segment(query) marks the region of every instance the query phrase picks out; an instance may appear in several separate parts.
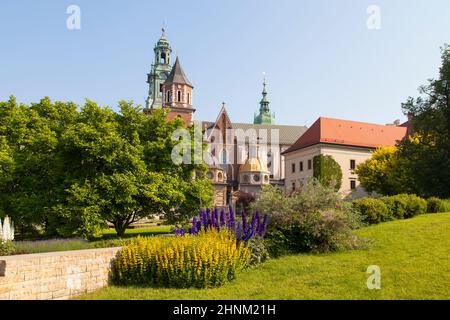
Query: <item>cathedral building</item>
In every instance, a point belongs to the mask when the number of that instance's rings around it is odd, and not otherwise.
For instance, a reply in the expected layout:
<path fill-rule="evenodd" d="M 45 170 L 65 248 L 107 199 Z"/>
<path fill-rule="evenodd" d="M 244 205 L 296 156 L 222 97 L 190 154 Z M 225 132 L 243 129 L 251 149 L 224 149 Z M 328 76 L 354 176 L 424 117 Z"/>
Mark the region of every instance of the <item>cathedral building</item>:
<path fill-rule="evenodd" d="M 214 204 L 220 207 L 236 203 L 241 196 L 255 197 L 264 185 L 271 184 L 284 189 L 285 167 L 283 152 L 290 148 L 307 129 L 305 126 L 298 126 L 276 125 L 275 116 L 271 111 L 265 78 L 263 84 L 262 97 L 260 101 L 259 113 L 254 115 L 253 123 L 236 123 L 232 122 L 223 102 L 215 121 L 200 121 L 207 142 L 212 146 L 211 151 L 213 159 L 209 166 L 208 178 L 212 180 L 215 190 Z M 148 113 L 155 109 L 162 108 L 169 108 L 168 121 L 177 117 L 182 118 L 188 127 L 192 122 L 195 111 L 192 101 L 194 88 L 185 73 L 177 56 L 172 66 L 171 61 L 172 50 L 163 30 L 161 37 L 154 47 L 155 58 L 147 79 L 149 85 L 148 96 L 144 111 Z"/>

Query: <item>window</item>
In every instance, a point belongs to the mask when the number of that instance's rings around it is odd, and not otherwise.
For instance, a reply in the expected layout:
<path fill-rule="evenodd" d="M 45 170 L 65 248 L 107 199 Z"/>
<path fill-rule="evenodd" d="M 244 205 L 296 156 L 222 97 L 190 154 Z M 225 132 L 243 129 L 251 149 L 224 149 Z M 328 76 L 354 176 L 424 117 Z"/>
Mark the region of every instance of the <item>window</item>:
<path fill-rule="evenodd" d="M 310 158 L 308 161 L 308 170 L 311 170 L 312 168 L 312 161 Z"/>
<path fill-rule="evenodd" d="M 180 102 L 181 100 L 181 91 L 178 91 L 177 94 L 177 101 Z"/>
<path fill-rule="evenodd" d="M 303 162 L 302 160 L 299 164 L 299 169 L 301 173 L 303 170 Z"/>
<path fill-rule="evenodd" d="M 190 104 L 190 93 L 187 93 L 187 103 Z"/>
<path fill-rule="evenodd" d="M 226 164 L 228 163 L 228 159 L 227 152 L 225 149 L 223 149 L 221 155 L 221 164 Z"/>
<path fill-rule="evenodd" d="M 295 163 L 292 163 L 291 167 L 292 165 L 292 173 L 295 173 Z"/>
<path fill-rule="evenodd" d="M 292 191 L 295 191 L 296 189 L 296 183 L 294 182 L 292 182 Z"/>
<path fill-rule="evenodd" d="M 356 180 L 350 180 L 350 188 L 351 190 L 355 190 L 356 188 Z"/>
<path fill-rule="evenodd" d="M 356 168 L 356 161 L 352 159 L 351 161 L 350 159 L 350 169 L 353 170 Z"/>
<path fill-rule="evenodd" d="M 169 102 L 170 102 L 170 93 L 172 92 L 168 91 L 166 93 L 166 101 Z"/>

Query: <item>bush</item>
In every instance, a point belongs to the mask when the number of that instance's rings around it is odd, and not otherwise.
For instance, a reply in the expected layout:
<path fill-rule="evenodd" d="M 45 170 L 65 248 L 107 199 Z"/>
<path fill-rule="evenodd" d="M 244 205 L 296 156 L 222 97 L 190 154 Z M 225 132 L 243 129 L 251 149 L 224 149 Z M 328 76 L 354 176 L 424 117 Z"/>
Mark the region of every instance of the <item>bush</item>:
<path fill-rule="evenodd" d="M 441 209 L 443 206 L 443 201 L 440 199 L 436 197 L 431 197 L 427 199 L 427 213 L 435 213 L 442 212 Z"/>
<path fill-rule="evenodd" d="M 254 209 L 268 214 L 269 218 L 268 232 L 266 236 L 267 247 L 270 255 L 276 257 L 289 252 L 323 252 L 334 251 L 342 249 L 353 248 L 358 245 L 358 241 L 352 233 L 352 229 L 357 228 L 360 224 L 359 216 L 355 214 L 352 206 L 345 202 L 332 187 L 322 185 L 315 179 L 310 179 L 299 191 L 287 196 L 283 195 L 281 191 L 274 187 L 266 186 L 254 204 Z"/>
<path fill-rule="evenodd" d="M 149 285 L 183 288 L 192 287 L 202 288 L 219 286 L 235 278 L 238 272 L 248 266 L 251 251 L 242 241 L 239 245 L 233 234 L 227 230 L 219 231 L 212 229 L 207 232 L 202 231 L 196 236 L 164 237 L 138 238 L 134 240 L 120 251 L 114 263 L 114 279 L 118 284 Z"/>
<path fill-rule="evenodd" d="M 441 210 L 443 210 L 440 212 L 450 212 L 450 199 L 444 199 L 446 200 L 442 200 L 442 206 Z"/>
<path fill-rule="evenodd" d="M 269 259 L 269 253 L 265 242 L 264 239 L 260 238 L 251 238 L 247 243 L 248 246 L 251 250 L 251 254 L 249 262 L 250 267 L 251 266 L 255 266 Z"/>
<path fill-rule="evenodd" d="M 4 241 L 0 240 L 0 256 L 6 256 L 13 255 L 15 252 L 15 247 L 12 241 Z"/>
<path fill-rule="evenodd" d="M 384 202 L 388 209 L 392 218 L 403 219 L 407 213 L 408 207 L 408 203 L 410 200 L 409 196 L 406 194 L 401 194 L 393 196 L 380 198 Z"/>
<path fill-rule="evenodd" d="M 407 209 L 405 214 L 405 218 L 410 218 L 416 216 L 420 214 L 425 214 L 427 211 L 427 204 L 426 200 L 422 198 L 415 195 L 408 195 L 409 199 L 407 206 Z"/>
<path fill-rule="evenodd" d="M 353 205 L 356 210 L 360 212 L 362 220 L 370 224 L 377 224 L 381 222 L 389 220 L 390 214 L 387 206 L 382 200 L 373 198 L 361 198 L 353 201 Z"/>

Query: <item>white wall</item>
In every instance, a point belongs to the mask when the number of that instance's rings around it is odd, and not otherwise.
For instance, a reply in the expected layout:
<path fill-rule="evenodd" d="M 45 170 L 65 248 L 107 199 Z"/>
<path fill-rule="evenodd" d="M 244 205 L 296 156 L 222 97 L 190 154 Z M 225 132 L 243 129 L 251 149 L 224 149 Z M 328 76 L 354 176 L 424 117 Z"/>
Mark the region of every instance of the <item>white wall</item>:
<path fill-rule="evenodd" d="M 290 193 L 292 190 L 292 183 L 296 182 L 296 189 L 300 185 L 301 181 L 305 181 L 309 177 L 313 177 L 313 170 L 308 170 L 307 164 L 308 160 L 313 160 L 313 157 L 320 154 L 332 156 L 341 167 L 343 176 L 340 191 L 344 196 L 358 197 L 363 196 L 366 194 L 360 185 L 356 175 L 350 168 L 350 160 L 355 160 L 356 166 L 371 157 L 371 149 L 336 145 L 329 145 L 321 144 L 305 148 L 285 155 L 285 171 L 286 175 L 285 186 L 285 192 Z M 350 186 L 351 180 L 356 180 L 356 189 L 352 191 Z M 303 160 L 303 171 L 300 172 L 299 167 L 299 163 Z M 294 173 L 292 171 L 292 163 L 295 163 L 296 169 Z"/>

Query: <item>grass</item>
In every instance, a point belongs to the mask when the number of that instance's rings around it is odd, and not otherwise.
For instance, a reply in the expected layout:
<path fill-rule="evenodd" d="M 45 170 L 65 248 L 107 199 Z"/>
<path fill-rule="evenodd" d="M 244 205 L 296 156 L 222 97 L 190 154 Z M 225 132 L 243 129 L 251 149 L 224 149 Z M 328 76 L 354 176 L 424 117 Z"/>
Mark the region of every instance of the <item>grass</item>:
<path fill-rule="evenodd" d="M 120 239 L 118 238 L 114 229 L 106 229 L 102 231 L 102 236 L 91 241 L 80 239 L 55 239 L 31 241 L 14 241 L 15 250 L 15 254 L 28 254 L 50 252 L 88 249 L 95 248 L 101 248 L 119 246 L 123 245 L 128 239 L 139 236 L 150 236 L 170 233 L 172 226 L 156 226 L 152 227 L 131 229 L 126 230 L 125 235 Z"/>
<path fill-rule="evenodd" d="M 80 297 L 80 299 L 147 299 L 151 300 L 166 299 L 235 299 L 239 300 L 254 299 L 450 299 L 450 213 L 421 215 L 413 219 L 393 221 L 361 229 L 356 232 L 359 236 L 373 240 L 372 245 L 367 249 L 320 255 L 308 254 L 294 255 L 268 261 L 253 269 L 249 269 L 239 275 L 238 279 L 220 288 L 208 289 L 176 289 L 110 286 Z M 366 270 L 369 265 L 378 265 L 381 269 L 381 290 L 369 290 L 366 285 L 367 277 Z"/>

